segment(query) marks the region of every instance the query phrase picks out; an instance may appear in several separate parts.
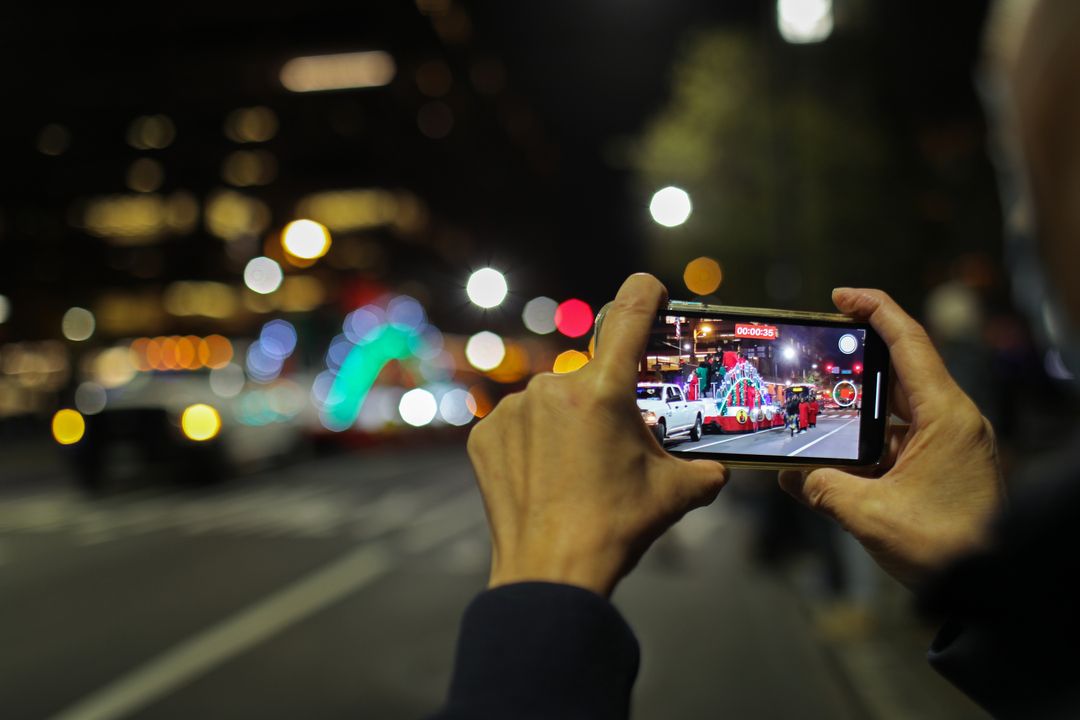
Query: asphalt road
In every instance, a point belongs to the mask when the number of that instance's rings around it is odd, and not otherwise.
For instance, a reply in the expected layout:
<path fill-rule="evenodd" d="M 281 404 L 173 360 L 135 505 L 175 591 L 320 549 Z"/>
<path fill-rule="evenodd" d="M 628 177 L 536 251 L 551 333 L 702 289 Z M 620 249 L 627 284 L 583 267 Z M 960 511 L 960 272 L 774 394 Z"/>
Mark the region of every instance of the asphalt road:
<path fill-rule="evenodd" d="M 859 415 L 853 411 L 818 416 L 817 425 L 793 436 L 787 427 L 774 428 L 753 433 L 728 435 L 706 434 L 697 442 L 675 440 L 668 445 L 668 449 L 674 452 L 694 451 L 699 452 L 740 453 L 808 458 L 858 458 Z"/>
<path fill-rule="evenodd" d="M 147 490 L 90 501 L 69 486 L 60 472 L 28 482 L 0 482 L 0 712 L 6 720 L 49 717 L 76 720 L 123 718 L 418 718 L 438 708 L 448 682 L 459 614 L 484 582 L 489 553 L 482 509 L 463 450 L 453 448 L 333 457 L 250 476 L 207 491 Z M 849 677 L 810 627 L 804 602 L 785 579 L 752 566 L 745 551 L 746 525 L 743 514 L 723 498 L 711 507 L 693 512 L 654 548 L 614 597 L 642 641 L 643 663 L 635 694 L 635 718 L 873 718 Z"/>

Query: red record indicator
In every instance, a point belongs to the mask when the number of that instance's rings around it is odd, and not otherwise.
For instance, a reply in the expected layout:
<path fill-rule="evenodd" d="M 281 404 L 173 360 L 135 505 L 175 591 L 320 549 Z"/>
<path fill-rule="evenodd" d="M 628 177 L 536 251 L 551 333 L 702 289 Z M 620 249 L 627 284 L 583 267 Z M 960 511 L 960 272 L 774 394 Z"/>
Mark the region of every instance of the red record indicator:
<path fill-rule="evenodd" d="M 849 407 L 853 405 L 857 399 L 858 391 L 854 383 L 847 380 L 843 380 L 835 385 L 832 392 L 833 398 L 839 407 Z"/>

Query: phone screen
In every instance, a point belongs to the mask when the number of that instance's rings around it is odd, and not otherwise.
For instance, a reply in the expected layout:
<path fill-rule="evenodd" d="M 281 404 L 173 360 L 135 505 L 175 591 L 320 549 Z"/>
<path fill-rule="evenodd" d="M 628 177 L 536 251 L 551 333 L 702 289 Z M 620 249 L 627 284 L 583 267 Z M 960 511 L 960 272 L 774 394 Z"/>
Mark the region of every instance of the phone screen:
<path fill-rule="evenodd" d="M 835 316 L 726 307 L 674 302 L 657 318 L 644 356 L 640 360 L 637 405 L 647 426 L 666 450 L 674 454 L 775 465 L 872 465 L 882 456 L 887 415 L 888 355 L 884 343 L 869 325 Z"/>

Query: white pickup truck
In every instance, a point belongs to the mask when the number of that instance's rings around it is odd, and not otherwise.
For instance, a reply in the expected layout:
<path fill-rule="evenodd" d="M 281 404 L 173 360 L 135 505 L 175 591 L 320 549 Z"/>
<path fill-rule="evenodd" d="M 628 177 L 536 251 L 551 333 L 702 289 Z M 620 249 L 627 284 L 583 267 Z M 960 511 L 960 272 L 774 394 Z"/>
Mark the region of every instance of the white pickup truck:
<path fill-rule="evenodd" d="M 699 441 L 702 435 L 703 427 L 704 407 L 700 401 L 687 400 L 682 390 L 678 385 L 667 383 L 638 383 L 636 392 L 637 404 L 644 420 L 662 445 L 666 439 L 676 436 L 688 434 L 691 441 Z"/>

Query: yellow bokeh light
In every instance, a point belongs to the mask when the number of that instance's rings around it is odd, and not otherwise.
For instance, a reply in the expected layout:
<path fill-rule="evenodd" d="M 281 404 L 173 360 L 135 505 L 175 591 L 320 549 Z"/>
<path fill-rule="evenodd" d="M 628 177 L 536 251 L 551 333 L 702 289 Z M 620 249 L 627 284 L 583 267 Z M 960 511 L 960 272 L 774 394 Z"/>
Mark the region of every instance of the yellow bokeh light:
<path fill-rule="evenodd" d="M 55 440 L 62 445 L 71 445 L 81 440 L 85 433 L 85 422 L 83 417 L 77 410 L 64 408 L 54 414 L 52 421 L 52 433 Z"/>
<path fill-rule="evenodd" d="M 281 238 L 282 246 L 288 255 L 305 260 L 313 260 L 324 256 L 329 250 L 331 243 L 330 233 L 325 226 L 312 220 L 302 219 L 288 223 L 282 232 Z"/>
<path fill-rule="evenodd" d="M 719 287 L 722 281 L 722 271 L 718 262 L 712 258 L 700 257 L 689 262 L 684 271 L 684 281 L 688 289 L 696 295 L 702 296 L 714 293 Z"/>
<path fill-rule="evenodd" d="M 219 433 L 221 426 L 221 419 L 217 410 L 210 405 L 199 403 L 187 407 L 183 412 L 181 419 L 181 427 L 186 437 L 195 441 L 205 441 L 213 438 Z"/>
<path fill-rule="evenodd" d="M 495 368 L 488 372 L 488 376 L 497 382 L 505 384 L 519 382 L 527 377 L 529 370 L 529 359 L 528 354 L 522 346 L 508 342 L 505 346 L 505 354 L 501 363 Z"/>
<path fill-rule="evenodd" d="M 553 372 L 557 374 L 564 374 L 573 372 L 585 366 L 589 361 L 589 357 L 585 353 L 575 350 L 568 350 L 561 353 L 556 357 L 553 368 Z"/>

